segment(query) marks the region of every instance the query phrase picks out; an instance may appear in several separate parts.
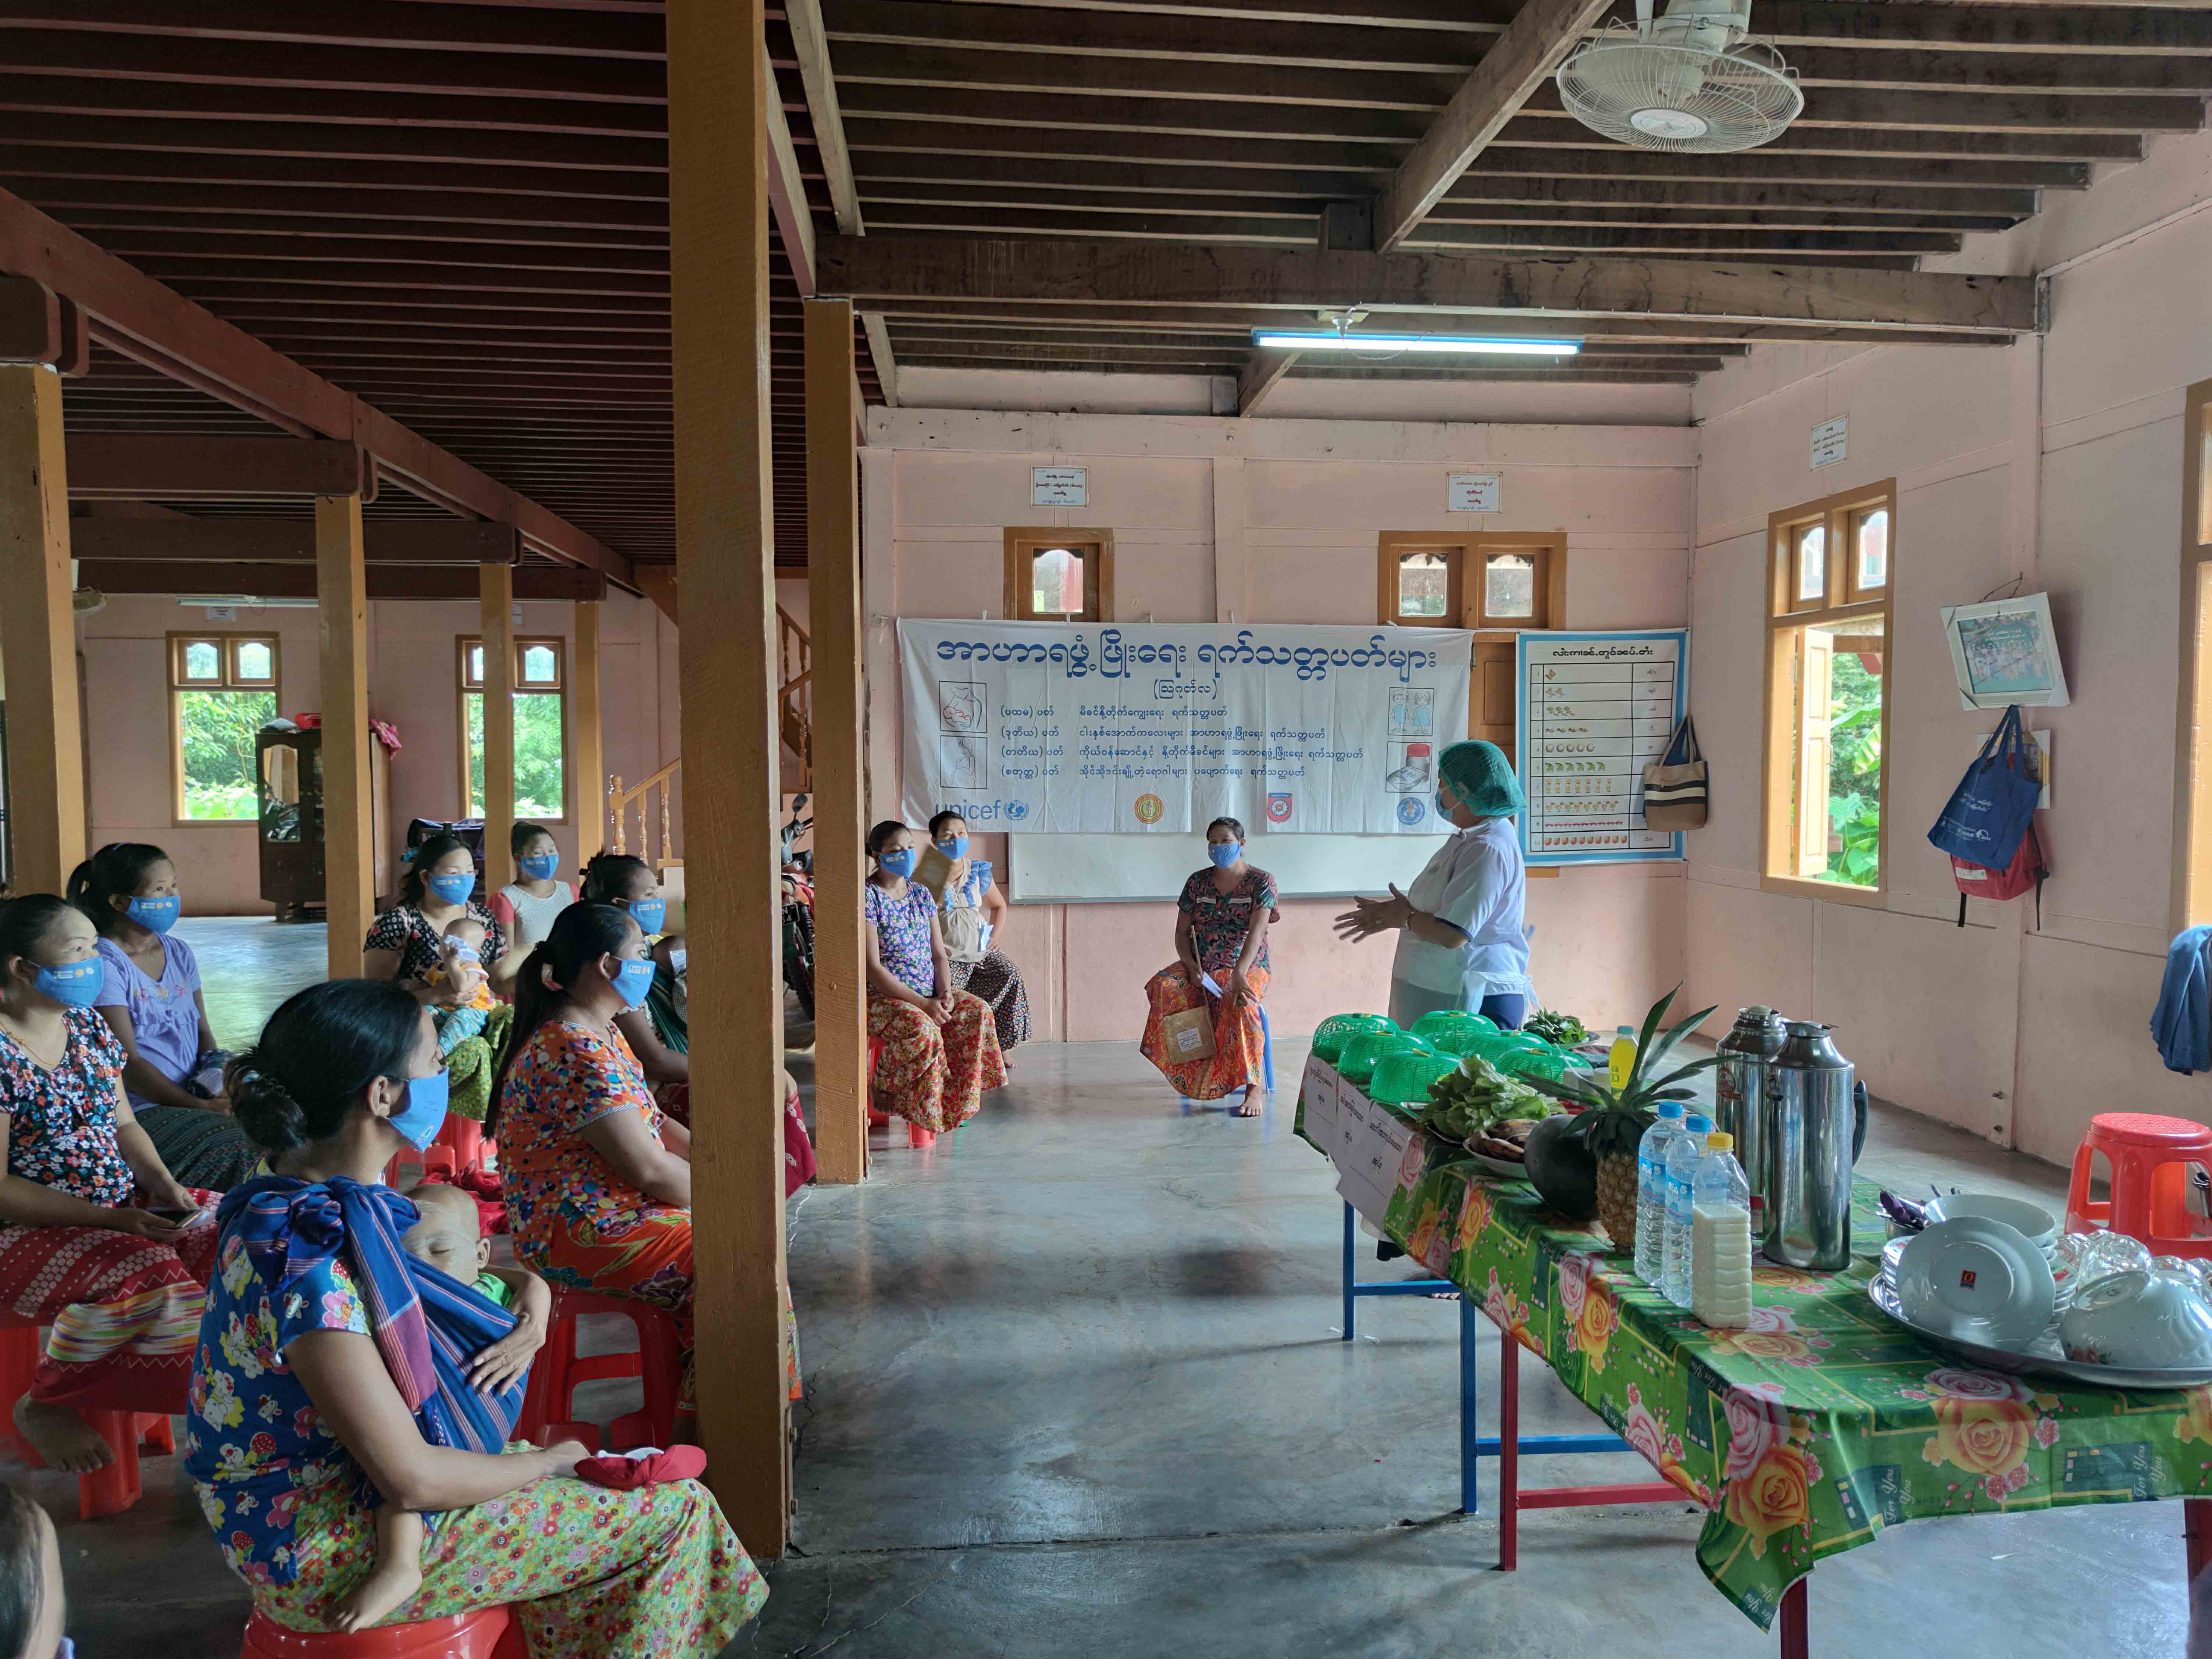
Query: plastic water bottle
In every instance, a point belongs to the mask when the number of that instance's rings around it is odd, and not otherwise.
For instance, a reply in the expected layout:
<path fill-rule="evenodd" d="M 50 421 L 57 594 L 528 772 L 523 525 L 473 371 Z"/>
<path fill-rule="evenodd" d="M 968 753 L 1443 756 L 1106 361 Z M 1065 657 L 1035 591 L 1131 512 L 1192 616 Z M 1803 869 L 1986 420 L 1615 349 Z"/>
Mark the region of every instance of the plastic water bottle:
<path fill-rule="evenodd" d="M 1717 1131 L 1705 1136 L 1705 1152 L 1697 1163 L 1692 1185 L 1692 1310 L 1697 1319 L 1711 1328 L 1746 1328 L 1750 1323 L 1753 1308 L 1749 1189 L 1746 1175 L 1733 1155 L 1734 1136 Z"/>
<path fill-rule="evenodd" d="M 1638 1047 L 1633 1029 L 1626 1025 L 1620 1025 L 1608 1052 L 1608 1079 L 1611 1087 L 1617 1091 L 1626 1088 L 1637 1056 Z"/>
<path fill-rule="evenodd" d="M 1666 1223 L 1664 1230 L 1662 1290 L 1676 1305 L 1688 1308 L 1692 1303 L 1691 1252 L 1693 1212 L 1692 1188 L 1695 1169 L 1704 1152 L 1705 1139 L 1712 1128 L 1711 1120 L 1703 1114 L 1688 1114 L 1683 1121 L 1683 1132 L 1668 1147 L 1666 1160 Z"/>
<path fill-rule="evenodd" d="M 1634 1272 L 1638 1277 L 1656 1288 L 1662 1280 L 1666 1224 L 1665 1158 L 1672 1142 L 1682 1133 L 1683 1109 L 1680 1102 L 1668 1101 L 1658 1103 L 1656 1121 L 1644 1133 L 1638 1144 L 1638 1187 Z"/>

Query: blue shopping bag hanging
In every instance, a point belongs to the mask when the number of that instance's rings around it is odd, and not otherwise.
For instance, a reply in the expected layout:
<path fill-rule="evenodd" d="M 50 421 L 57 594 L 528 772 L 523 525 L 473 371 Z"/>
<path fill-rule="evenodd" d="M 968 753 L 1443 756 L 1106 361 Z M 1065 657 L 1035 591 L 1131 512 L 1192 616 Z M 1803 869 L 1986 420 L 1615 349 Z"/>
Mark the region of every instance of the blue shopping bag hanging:
<path fill-rule="evenodd" d="M 2017 705 L 2008 706 L 2000 725 L 1967 769 L 1928 837 L 1934 846 L 1960 860 L 1999 871 L 2009 866 L 2031 823 L 2041 791 L 2038 768 L 2031 763 Z"/>

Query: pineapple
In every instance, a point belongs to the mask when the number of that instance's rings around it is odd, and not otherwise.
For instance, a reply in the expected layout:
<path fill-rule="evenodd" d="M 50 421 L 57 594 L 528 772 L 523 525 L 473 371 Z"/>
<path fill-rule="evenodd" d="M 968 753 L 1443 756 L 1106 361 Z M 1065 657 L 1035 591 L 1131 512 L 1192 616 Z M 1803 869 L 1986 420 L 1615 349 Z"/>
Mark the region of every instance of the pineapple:
<path fill-rule="evenodd" d="M 1719 1054 L 1705 1056 L 1660 1076 L 1662 1068 L 1678 1044 L 1717 1010 L 1708 1006 L 1654 1037 L 1678 990 L 1679 985 L 1651 1007 L 1642 1024 L 1635 1063 L 1623 1087 L 1618 1090 L 1577 1074 L 1557 1080 L 1532 1076 L 1523 1079 L 1540 1092 L 1583 1109 L 1570 1132 L 1584 1146 L 1595 1162 L 1600 1219 L 1619 1250 L 1632 1253 L 1635 1247 L 1638 1192 L 1638 1149 L 1643 1133 L 1654 1121 L 1653 1107 L 1660 1101 L 1692 1099 L 1695 1091 L 1683 1085 L 1687 1079 L 1720 1064 Z"/>

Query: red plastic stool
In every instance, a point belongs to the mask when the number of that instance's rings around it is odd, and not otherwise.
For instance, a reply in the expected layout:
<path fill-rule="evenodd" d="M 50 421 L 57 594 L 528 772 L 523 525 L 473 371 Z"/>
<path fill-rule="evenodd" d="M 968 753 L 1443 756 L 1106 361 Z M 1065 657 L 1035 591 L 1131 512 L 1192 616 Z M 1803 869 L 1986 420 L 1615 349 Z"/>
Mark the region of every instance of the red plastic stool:
<path fill-rule="evenodd" d="M 246 1628 L 240 1659 L 527 1659 L 528 1650 L 520 1624 L 505 1607 L 495 1607 L 428 1620 L 379 1626 L 352 1634 L 301 1632 L 267 1620 L 257 1607 Z"/>
<path fill-rule="evenodd" d="M 2187 1200 L 2192 1166 L 2212 1170 L 2212 1129 L 2191 1121 L 2147 1114 L 2121 1113 L 2096 1115 L 2075 1156 L 2066 1207 L 2066 1230 L 2071 1232 L 2105 1228 L 2136 1237 L 2157 1254 L 2200 1257 L 2212 1256 L 2212 1236 L 2199 1236 Z M 2112 1169 L 2110 1201 L 2093 1201 L 2089 1194 L 2094 1155 L 2102 1152 Z"/>
<path fill-rule="evenodd" d="M 107 1411 L 83 1413 L 87 1423 L 107 1442 L 116 1456 L 111 1466 L 78 1476 L 81 1519 L 88 1520 L 122 1512 L 134 1505 L 143 1493 L 139 1463 L 141 1444 L 159 1454 L 174 1453 L 173 1425 L 166 1414 Z M 39 1328 L 34 1322 L 0 1326 L 0 1394 L 9 1410 L 30 1390 L 41 1350 Z M 26 1461 L 38 1464 L 37 1453 L 10 1428 L 6 1436 Z"/>
<path fill-rule="evenodd" d="M 481 1122 L 456 1115 L 449 1116 L 444 1131 L 446 1139 L 437 1146 L 449 1145 L 458 1171 L 465 1171 L 481 1167 L 484 1139 Z"/>
<path fill-rule="evenodd" d="M 667 1312 L 642 1302 L 555 1287 L 546 1343 L 532 1364 L 520 1431 L 524 1438 L 543 1444 L 562 1437 L 586 1437 L 574 1433 L 574 1389 L 587 1382 L 637 1377 L 644 1382 L 644 1409 L 617 1418 L 605 1436 L 610 1450 L 641 1445 L 668 1446 L 672 1442 L 682 1371 L 681 1348 L 676 1322 Z M 637 1351 L 580 1357 L 576 1353 L 577 1319 L 592 1315 L 617 1315 L 630 1320 L 639 1334 Z"/>
<path fill-rule="evenodd" d="M 398 1153 L 386 1168 L 386 1185 L 403 1193 L 420 1182 L 438 1176 L 450 1182 L 459 1168 L 453 1148 L 442 1143 L 434 1143 L 427 1151 L 417 1152 L 410 1146 Z"/>

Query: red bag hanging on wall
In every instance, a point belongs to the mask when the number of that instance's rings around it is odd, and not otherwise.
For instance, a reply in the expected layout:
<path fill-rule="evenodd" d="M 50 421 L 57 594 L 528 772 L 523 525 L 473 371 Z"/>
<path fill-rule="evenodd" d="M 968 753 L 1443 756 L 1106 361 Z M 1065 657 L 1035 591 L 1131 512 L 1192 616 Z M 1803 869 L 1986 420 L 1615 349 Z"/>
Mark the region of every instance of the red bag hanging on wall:
<path fill-rule="evenodd" d="M 2010 863 L 2002 870 L 1971 863 L 1954 855 L 1951 859 L 1954 882 L 1961 895 L 1958 925 L 1963 928 L 1968 896 L 2002 902 L 2019 896 L 2033 888 L 2037 897 L 2037 928 L 2040 927 L 2040 896 L 2042 884 L 2050 872 L 2032 817 Z"/>

